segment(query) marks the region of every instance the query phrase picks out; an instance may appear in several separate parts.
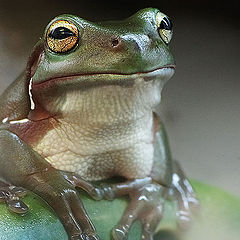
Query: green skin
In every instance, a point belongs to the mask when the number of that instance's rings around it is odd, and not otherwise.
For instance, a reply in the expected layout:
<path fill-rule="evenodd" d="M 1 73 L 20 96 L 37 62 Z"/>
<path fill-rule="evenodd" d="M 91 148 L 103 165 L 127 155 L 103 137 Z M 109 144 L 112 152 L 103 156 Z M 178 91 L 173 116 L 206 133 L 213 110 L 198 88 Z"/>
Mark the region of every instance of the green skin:
<path fill-rule="evenodd" d="M 177 200 L 179 223 L 184 228 L 189 223 L 191 206 L 199 204 L 189 183 L 177 163 L 172 161 L 164 128 L 156 113 L 152 110 L 154 125 L 154 158 L 151 174 L 138 179 L 119 175 L 125 179 L 118 183 L 97 186 L 73 172 L 63 171 L 57 169 L 33 149 L 34 144 L 40 141 L 52 127 L 50 122 L 58 118 L 61 107 L 59 101 L 63 93 L 75 89 L 86 90 L 103 86 L 116 85 L 125 88 L 133 87 L 136 79 L 140 76 L 147 82 L 159 79 L 164 83 L 166 79 L 160 79 L 157 71 L 166 68 L 175 69 L 174 59 L 167 45 L 160 36 L 156 24 L 156 15 L 160 10 L 150 8 L 141 10 L 129 18 L 122 21 L 93 23 L 71 15 L 62 15 L 54 19 L 47 27 L 43 38 L 36 45 L 30 57 L 25 71 L 7 89 L 0 98 L 0 181 L 0 199 L 4 200 L 12 211 L 19 213 L 27 212 L 27 206 L 19 199 L 24 193 L 23 188 L 35 193 L 44 199 L 55 211 L 62 223 L 70 239 L 99 239 L 98 235 L 84 208 L 75 187 L 80 187 L 96 200 L 106 199 L 111 200 L 119 196 L 128 195 L 130 202 L 122 218 L 112 231 L 113 239 L 127 239 L 129 230 L 134 222 L 139 219 L 142 224 L 142 239 L 151 240 L 157 225 L 161 219 L 164 200 L 170 196 Z M 50 50 L 46 43 L 46 36 L 49 26 L 58 19 L 67 20 L 74 23 L 78 27 L 80 38 L 77 46 L 67 53 L 56 53 Z M 49 108 L 49 104 L 54 107 Z"/>

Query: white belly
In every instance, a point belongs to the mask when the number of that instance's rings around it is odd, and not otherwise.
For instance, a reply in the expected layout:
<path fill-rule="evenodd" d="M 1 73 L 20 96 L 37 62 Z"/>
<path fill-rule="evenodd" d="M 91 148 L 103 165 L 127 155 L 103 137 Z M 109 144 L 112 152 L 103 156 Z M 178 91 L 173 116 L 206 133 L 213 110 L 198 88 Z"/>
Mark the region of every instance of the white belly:
<path fill-rule="evenodd" d="M 122 176 L 128 178 L 141 178 L 149 175 L 152 169 L 153 161 L 153 123 L 152 108 L 160 102 L 160 91 L 158 82 L 139 83 L 130 88 L 125 88 L 118 86 L 110 86 L 82 91 L 77 91 L 68 93 L 63 97 L 64 101 L 61 108 L 62 113 L 60 119 L 57 119 L 59 123 L 58 127 L 51 130 L 33 148 L 56 168 L 61 170 L 74 172 L 88 180 L 99 180 L 114 176 Z"/>
<path fill-rule="evenodd" d="M 152 142 L 153 138 L 152 133 L 152 119 L 148 117 L 143 119 L 135 124 L 131 124 L 127 123 L 122 125 L 120 129 L 115 126 L 98 129 L 87 129 L 81 126 L 66 123 L 62 123 L 59 127 L 48 132 L 45 137 L 33 148 L 38 152 L 49 162 L 56 168 L 62 170 L 76 173 L 88 180 L 99 180 L 111 177 L 112 176 L 122 176 L 128 178 L 141 178 L 150 174 L 152 168 L 153 158 L 153 146 Z"/>

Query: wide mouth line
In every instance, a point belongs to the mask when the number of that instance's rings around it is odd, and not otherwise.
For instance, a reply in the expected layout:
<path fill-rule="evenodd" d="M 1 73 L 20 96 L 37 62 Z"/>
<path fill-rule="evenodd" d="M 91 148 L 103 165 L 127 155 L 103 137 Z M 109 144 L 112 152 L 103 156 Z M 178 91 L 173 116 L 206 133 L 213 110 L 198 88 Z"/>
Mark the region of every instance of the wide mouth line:
<path fill-rule="evenodd" d="M 155 72 L 166 69 L 170 69 L 175 70 L 175 65 L 168 65 L 148 71 L 143 72 L 127 73 L 108 72 L 100 72 L 86 73 L 82 73 L 70 75 L 55 77 L 50 78 L 38 83 L 33 83 L 33 85 L 37 86 L 48 82 L 55 81 L 63 79 L 70 79 L 80 77 L 95 76 L 99 75 L 100 76 L 106 75 L 119 76 L 133 77 L 134 76 L 146 76 Z"/>

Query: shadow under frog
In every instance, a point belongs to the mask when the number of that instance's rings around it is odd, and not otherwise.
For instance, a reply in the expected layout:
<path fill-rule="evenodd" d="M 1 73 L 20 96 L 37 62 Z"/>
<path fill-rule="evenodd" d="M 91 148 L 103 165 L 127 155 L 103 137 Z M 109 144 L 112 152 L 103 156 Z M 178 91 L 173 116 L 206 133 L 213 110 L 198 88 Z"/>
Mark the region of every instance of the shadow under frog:
<path fill-rule="evenodd" d="M 148 240 L 153 239 L 153 234 L 162 216 L 164 201 L 170 196 L 178 201 L 177 215 L 181 226 L 185 226 L 190 221 L 190 206 L 198 203 L 192 188 L 178 165 L 171 157 L 163 125 L 156 113 L 156 109 L 161 99 L 161 90 L 166 81 L 175 73 L 175 62 L 168 45 L 172 36 L 172 26 L 168 17 L 156 9 L 147 8 L 124 20 L 117 21 L 93 23 L 72 15 L 61 15 L 52 20 L 46 28 L 43 38 L 36 44 L 28 61 L 26 69 L 7 89 L 0 98 L 0 180 L 0 200 L 5 201 L 13 212 L 23 213 L 29 210 L 21 200 L 26 188 L 35 193 L 45 200 L 55 211 L 62 223 L 70 239 L 100 239 L 81 202 L 75 187 L 83 189 L 93 198 L 97 200 L 105 199 L 110 200 L 125 195 L 129 196 L 129 203 L 122 217 L 112 231 L 112 235 L 115 240 L 126 239 L 133 223 L 138 219 L 142 225 L 142 239 Z M 92 182 L 108 179 L 114 177 L 122 177 L 124 181 L 107 185 L 95 186 Z"/>

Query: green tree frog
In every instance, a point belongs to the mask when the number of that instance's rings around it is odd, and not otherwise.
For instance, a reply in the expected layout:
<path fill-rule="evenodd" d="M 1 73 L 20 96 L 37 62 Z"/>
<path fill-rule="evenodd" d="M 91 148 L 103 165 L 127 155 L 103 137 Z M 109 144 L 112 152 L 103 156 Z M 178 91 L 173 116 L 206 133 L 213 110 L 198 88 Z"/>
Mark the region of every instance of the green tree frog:
<path fill-rule="evenodd" d="M 35 46 L 30 56 L 25 70 L 6 90 L 0 97 L 0 201 L 5 202 L 11 211 L 22 214 L 29 210 L 21 199 L 26 190 L 32 191 L 46 201 L 54 210 L 61 221 L 70 239 L 100 239 L 86 211 L 75 188 L 80 188 L 87 192 L 89 196 L 97 200 L 105 199 L 110 200 L 125 195 L 129 196 L 129 203 L 122 217 L 112 231 L 113 239 L 118 240 L 126 239 L 133 223 L 138 220 L 142 226 L 142 240 L 152 240 L 155 229 L 162 217 L 164 201 L 171 196 L 178 202 L 177 214 L 181 227 L 189 223 L 191 206 L 198 204 L 194 191 L 180 168 L 178 163 L 172 160 L 164 127 L 155 110 L 160 102 L 162 89 L 166 81 L 175 73 L 175 62 L 168 46 L 172 36 L 172 24 L 168 17 L 157 9 L 149 8 L 141 10 L 125 20 L 100 22 L 94 23 L 72 15 L 61 15 L 53 19 L 46 28 L 43 37 Z M 117 177 L 117 182 L 97 185 L 94 181 L 101 181 Z"/>

